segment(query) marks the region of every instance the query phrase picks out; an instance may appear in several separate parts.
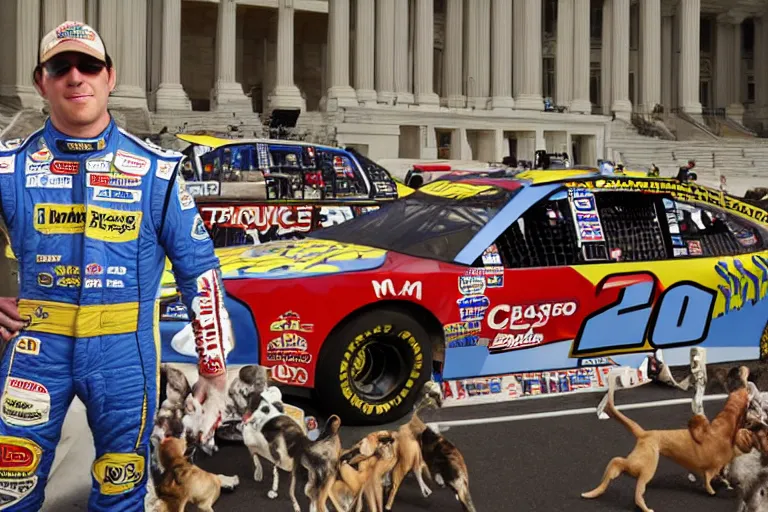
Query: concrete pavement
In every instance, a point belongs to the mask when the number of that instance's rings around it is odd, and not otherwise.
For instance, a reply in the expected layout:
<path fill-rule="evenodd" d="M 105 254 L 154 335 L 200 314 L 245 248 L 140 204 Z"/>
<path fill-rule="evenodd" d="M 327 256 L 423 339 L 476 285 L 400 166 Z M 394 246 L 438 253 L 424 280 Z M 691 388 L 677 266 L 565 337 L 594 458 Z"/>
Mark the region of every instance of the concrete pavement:
<path fill-rule="evenodd" d="M 612 420 L 600 421 L 593 412 L 565 416 L 562 412 L 595 407 L 603 396 L 602 392 L 577 395 L 529 399 L 489 405 L 448 408 L 423 414 L 426 421 L 453 421 L 472 418 L 488 419 L 511 415 L 526 418 L 519 421 L 485 422 L 481 425 L 453 426 L 443 433 L 462 450 L 470 472 L 470 485 L 477 511 L 511 510 L 530 511 L 569 510 L 591 512 L 633 510 L 634 480 L 626 476 L 617 479 L 601 499 L 583 500 L 579 494 L 597 485 L 608 461 L 614 456 L 627 454 L 635 444 L 632 436 Z M 93 457 L 93 448 L 81 405 L 76 402 L 68 417 L 59 460 L 48 488 L 45 511 L 64 511 L 85 510 L 90 484 L 89 470 Z M 287 494 L 290 476 L 281 472 L 278 499 L 270 500 L 266 495 L 271 483 L 271 466 L 265 462 L 265 481 L 253 482 L 253 467 L 248 452 L 242 445 L 224 444 L 214 457 L 200 456 L 196 462 L 208 471 L 239 476 L 241 484 L 234 492 L 222 494 L 215 509 L 235 512 L 259 509 L 291 511 Z M 687 472 L 667 460 L 663 460 L 645 495 L 649 506 L 658 510 L 700 509 L 710 512 L 732 512 L 736 507 L 734 492 L 717 486 L 718 494 L 713 498 L 706 494 L 700 483 L 689 483 Z M 691 410 L 689 402 L 666 407 L 659 402 L 678 398 L 689 399 L 691 395 L 665 386 L 649 385 L 616 393 L 617 404 L 651 403 L 648 408 L 630 410 L 625 413 L 646 428 L 679 428 L 687 423 Z M 461 510 L 451 492 L 428 482 L 434 493 L 423 499 L 413 476 L 408 476 L 395 502 L 394 510 L 406 511 L 441 510 Z M 342 427 L 343 446 L 349 446 L 373 428 Z M 705 402 L 705 413 L 711 418 L 721 409 L 723 400 Z M 297 496 L 305 511 L 307 507 L 302 481 L 297 488 Z M 303 399 L 287 400 L 313 413 L 312 406 Z"/>

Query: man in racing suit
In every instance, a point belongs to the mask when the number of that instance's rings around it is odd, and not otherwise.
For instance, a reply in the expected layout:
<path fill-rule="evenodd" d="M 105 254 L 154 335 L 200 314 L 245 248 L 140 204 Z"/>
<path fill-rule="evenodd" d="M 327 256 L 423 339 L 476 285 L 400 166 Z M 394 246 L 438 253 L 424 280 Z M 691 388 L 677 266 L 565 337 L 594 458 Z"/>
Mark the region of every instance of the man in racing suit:
<path fill-rule="evenodd" d="M 20 333 L 8 344 L 0 367 L 2 387 L 0 418 L 0 509 L 38 511 L 42 507 L 44 492 L 67 409 L 76 394 L 86 406 L 88 421 L 94 435 L 96 452 L 88 510 L 142 511 L 149 469 L 149 441 L 157 400 L 159 368 L 158 292 L 167 255 L 170 260 L 184 301 L 192 317 L 199 357 L 197 395 L 203 401 L 214 392 L 226 392 L 225 354 L 231 346 L 231 330 L 223 302 L 218 258 L 192 197 L 184 191 L 179 169 L 182 155 L 152 146 L 118 128 L 106 108 L 117 76 L 100 37 L 91 27 L 79 22 L 65 22 L 43 38 L 34 75 L 37 91 L 50 103 L 51 115 L 43 127 L 22 142 L 0 148 L 0 207 L 20 269 L 18 312 L 3 301 L 4 328 L 12 333 L 20 328 L 13 318 L 26 322 Z"/>

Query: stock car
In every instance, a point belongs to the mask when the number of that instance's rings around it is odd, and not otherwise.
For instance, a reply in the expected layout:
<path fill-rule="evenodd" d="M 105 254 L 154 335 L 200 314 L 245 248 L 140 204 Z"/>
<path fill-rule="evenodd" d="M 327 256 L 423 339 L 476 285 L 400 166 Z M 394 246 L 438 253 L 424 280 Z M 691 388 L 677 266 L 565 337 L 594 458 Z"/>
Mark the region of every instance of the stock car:
<path fill-rule="evenodd" d="M 194 197 L 205 196 L 273 200 L 357 198 L 390 199 L 398 197 L 402 185 L 394 181 L 388 171 L 353 149 L 347 149 L 305 142 L 277 139 L 232 139 L 208 135 L 176 134 L 177 138 L 191 145 L 182 151 L 187 157 L 183 169 L 187 189 Z"/>
<path fill-rule="evenodd" d="M 608 368 L 639 368 L 650 354 L 661 355 L 668 366 L 688 365 L 691 347 L 706 347 L 708 363 L 763 359 L 768 355 L 768 210 L 707 187 L 674 179 L 580 168 L 564 170 L 528 171 L 508 176 L 447 176 L 365 215 L 313 232 L 304 239 L 218 249 L 236 343 L 228 357 L 228 365 L 259 364 L 270 367 L 273 378 L 282 384 L 313 389 L 325 408 L 348 423 L 379 424 L 395 420 L 410 412 L 420 386 L 431 377 L 441 382 L 447 399 L 513 397 L 598 387 Z M 187 314 L 176 293 L 172 272 L 166 271 L 161 309 L 162 361 L 194 365 L 194 344 Z"/>

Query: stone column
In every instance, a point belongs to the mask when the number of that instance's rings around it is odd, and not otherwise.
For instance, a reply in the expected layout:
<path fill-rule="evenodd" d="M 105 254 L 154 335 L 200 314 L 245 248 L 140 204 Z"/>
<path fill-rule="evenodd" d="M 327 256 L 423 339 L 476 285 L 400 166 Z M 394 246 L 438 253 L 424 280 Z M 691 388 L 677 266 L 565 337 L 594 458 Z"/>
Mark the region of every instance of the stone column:
<path fill-rule="evenodd" d="M 43 20 L 42 33 L 46 33 L 53 29 L 65 21 L 79 21 L 86 22 L 85 0 L 43 0 L 42 6 Z"/>
<path fill-rule="evenodd" d="M 679 71 L 680 81 L 680 107 L 683 112 L 692 115 L 701 114 L 702 108 L 699 98 L 700 72 L 700 0 L 680 0 L 681 47 L 680 54 L 680 67 Z"/>
<path fill-rule="evenodd" d="M 373 36 L 376 30 L 375 19 L 375 0 L 356 0 L 355 60 L 355 84 L 357 99 L 364 104 L 376 102 L 376 92 L 374 88 L 374 63 L 375 55 L 374 44 L 375 40 Z"/>
<path fill-rule="evenodd" d="M 146 52 L 147 4 L 145 0 L 119 0 L 116 10 L 110 11 L 117 14 L 116 23 L 119 43 L 113 47 L 113 56 L 118 76 L 118 85 L 112 93 L 111 99 L 116 107 L 123 108 L 147 108 L 146 87 Z"/>
<path fill-rule="evenodd" d="M 181 84 L 180 70 L 181 62 L 181 0 L 162 0 L 162 29 L 161 36 L 162 40 L 161 75 L 160 83 L 155 95 L 156 110 L 191 110 L 191 103 Z"/>
<path fill-rule="evenodd" d="M 445 38 L 443 60 L 443 83 L 446 101 L 449 108 L 464 108 L 466 104 L 466 98 L 463 93 L 463 0 L 445 0 L 446 5 L 445 24 Z"/>
<path fill-rule="evenodd" d="M 714 103 L 716 108 L 725 108 L 731 103 L 731 81 L 732 57 L 733 53 L 731 46 L 733 43 L 733 27 L 721 14 L 717 20 L 716 30 L 715 75 Z"/>
<path fill-rule="evenodd" d="M 394 87 L 394 64 L 395 2 L 391 0 L 376 0 L 375 69 L 376 87 L 378 102 L 387 103 L 394 100 L 395 96 Z"/>
<path fill-rule="evenodd" d="M 514 100 L 512 96 L 512 32 L 511 28 L 512 16 L 512 0 L 493 0 L 492 6 L 491 21 L 492 49 L 491 47 L 492 59 L 491 73 L 492 79 L 492 109 L 510 109 L 514 107 Z"/>
<path fill-rule="evenodd" d="M 36 2 L 30 2 L 26 0 L 2 0 L 0 4 L 0 41 L 3 45 L 2 49 L 3 57 L 0 61 L 0 97 L 6 98 L 12 106 L 19 108 L 27 108 L 38 109 L 43 106 L 43 101 L 35 89 L 32 78 L 32 73 L 36 65 L 40 36 L 40 5 Z"/>
<path fill-rule="evenodd" d="M 214 86 L 211 92 L 211 111 L 235 111 L 239 110 L 252 111 L 251 100 L 245 95 L 241 84 L 236 81 L 236 2 L 232 0 L 220 0 L 218 7 L 218 13 L 215 49 L 216 53 Z"/>
<path fill-rule="evenodd" d="M 745 109 L 743 104 L 742 85 L 742 66 L 743 62 L 742 55 L 742 23 L 744 19 L 744 15 L 733 14 L 732 40 L 731 57 L 733 66 L 732 75 L 730 103 L 727 108 L 727 115 L 732 117 L 740 123 L 743 122 L 743 117 Z"/>
<path fill-rule="evenodd" d="M 672 46 L 673 40 L 673 22 L 674 10 L 662 4 L 661 33 L 661 100 L 666 114 L 672 109 L 673 104 L 672 100 L 673 96 L 672 80 L 673 68 L 672 62 L 673 52 Z"/>
<path fill-rule="evenodd" d="M 574 0 L 558 0 L 557 8 L 556 51 L 555 97 L 554 101 L 557 106 L 569 106 L 572 98 L 573 85 L 574 47 L 573 31 L 574 17 Z"/>
<path fill-rule="evenodd" d="M 421 105 L 439 106 L 439 97 L 434 91 L 434 0 L 416 0 L 415 10 L 414 80 L 415 102 Z"/>
<path fill-rule="evenodd" d="M 613 7 L 613 0 L 603 0 L 602 33 L 601 62 L 601 95 L 602 111 L 603 115 L 610 115 L 611 111 L 612 95 L 612 53 L 613 40 L 612 33 Z"/>
<path fill-rule="evenodd" d="M 397 99 L 397 104 L 402 104 L 407 105 L 414 103 L 414 98 L 412 90 L 409 86 L 409 72 L 408 68 L 409 56 L 409 5 L 408 0 L 388 0 L 394 3 L 394 42 L 393 71 L 395 91 Z"/>
<path fill-rule="evenodd" d="M 573 96 L 570 107 L 571 112 L 591 114 L 592 108 L 589 85 L 591 65 L 590 8 L 590 0 L 574 0 L 573 36 L 574 40 L 573 49 Z"/>
<path fill-rule="evenodd" d="M 467 9 L 465 39 L 467 50 L 465 54 L 465 69 L 467 93 L 467 105 L 472 108 L 479 109 L 487 109 L 490 92 L 490 4 L 490 0 L 472 0 L 470 8 Z"/>
<path fill-rule="evenodd" d="M 270 98 L 269 110 L 280 109 L 297 109 L 306 110 L 305 101 L 294 81 L 294 0 L 278 0 L 277 62 L 276 85 Z M 234 31 L 233 33 L 232 57 L 234 70 Z"/>
<path fill-rule="evenodd" d="M 329 32 L 330 74 L 331 84 L 328 90 L 328 110 L 334 110 L 338 107 L 346 107 L 359 106 L 356 94 L 350 85 L 349 74 L 349 49 L 350 27 L 350 11 L 349 0 L 330 0 L 329 7 L 329 23 L 328 28 Z"/>
<path fill-rule="evenodd" d="M 519 96 L 515 98 L 516 109 L 543 111 L 542 84 L 542 36 L 541 32 L 542 14 L 542 2 L 535 0 L 513 0 L 517 3 L 522 3 L 521 11 L 514 11 L 522 16 L 522 47 L 519 52 L 515 47 L 515 59 L 520 59 L 522 64 L 521 90 Z"/>
<path fill-rule="evenodd" d="M 612 101 L 611 108 L 616 114 L 617 118 L 629 120 L 632 112 L 632 104 L 629 98 L 629 49 L 630 17 L 630 0 L 613 0 L 612 49 Z"/>
<path fill-rule="evenodd" d="M 640 111 L 647 114 L 651 113 L 656 105 L 661 103 L 661 0 L 645 0 L 640 3 L 641 46 L 642 50 L 640 100 Z"/>

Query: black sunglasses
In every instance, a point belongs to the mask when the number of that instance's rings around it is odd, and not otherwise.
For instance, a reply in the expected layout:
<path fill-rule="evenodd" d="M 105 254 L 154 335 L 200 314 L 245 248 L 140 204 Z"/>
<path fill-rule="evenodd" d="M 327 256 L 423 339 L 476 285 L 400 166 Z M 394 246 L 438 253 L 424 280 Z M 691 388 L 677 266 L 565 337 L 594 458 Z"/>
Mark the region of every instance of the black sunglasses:
<path fill-rule="evenodd" d="M 70 71 L 72 67 L 76 67 L 80 73 L 88 75 L 97 75 L 106 67 L 105 63 L 94 58 L 84 57 L 79 59 L 74 63 L 68 59 L 64 58 L 53 58 L 46 62 L 43 66 L 49 75 L 54 78 L 58 78 L 64 76 Z"/>

